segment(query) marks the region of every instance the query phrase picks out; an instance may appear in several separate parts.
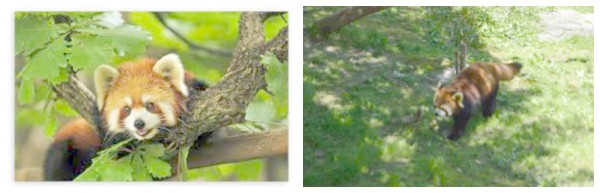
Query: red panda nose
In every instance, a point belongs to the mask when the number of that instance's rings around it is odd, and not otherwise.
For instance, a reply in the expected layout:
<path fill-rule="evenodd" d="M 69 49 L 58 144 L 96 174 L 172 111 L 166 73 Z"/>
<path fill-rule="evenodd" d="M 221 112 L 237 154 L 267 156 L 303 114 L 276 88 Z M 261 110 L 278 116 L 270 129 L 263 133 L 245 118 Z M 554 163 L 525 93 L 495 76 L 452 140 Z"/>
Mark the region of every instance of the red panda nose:
<path fill-rule="evenodd" d="M 137 129 L 141 129 L 145 126 L 145 122 L 143 120 L 139 119 L 138 119 L 134 121 L 134 125 Z"/>

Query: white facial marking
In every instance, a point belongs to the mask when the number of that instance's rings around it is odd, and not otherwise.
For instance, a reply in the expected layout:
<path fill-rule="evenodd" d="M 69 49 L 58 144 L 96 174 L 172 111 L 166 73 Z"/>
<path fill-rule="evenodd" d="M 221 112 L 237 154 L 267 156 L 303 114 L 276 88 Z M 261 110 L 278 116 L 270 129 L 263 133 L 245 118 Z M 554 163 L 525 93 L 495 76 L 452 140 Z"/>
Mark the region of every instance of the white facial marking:
<path fill-rule="evenodd" d="M 143 95 L 141 98 L 142 102 L 145 103 L 152 99 L 152 97 L 148 95 Z"/>
<path fill-rule="evenodd" d="M 440 106 L 441 107 L 435 109 L 436 116 L 440 117 L 444 117 L 451 116 L 452 114 L 452 112 L 448 105 L 444 105 Z"/>
<path fill-rule="evenodd" d="M 115 109 L 115 110 L 110 111 L 107 118 L 108 130 L 111 132 L 121 132 L 124 131 L 120 128 L 119 123 L 119 119 L 120 111 L 119 109 Z"/>
<path fill-rule="evenodd" d="M 131 97 L 127 97 L 123 99 L 125 104 L 130 107 L 131 107 L 132 103 L 132 101 Z"/>
<path fill-rule="evenodd" d="M 125 129 L 131 133 L 136 139 L 141 140 L 149 139 L 153 137 L 158 133 L 158 127 L 161 123 L 161 119 L 159 115 L 151 113 L 145 108 L 135 108 L 137 109 L 132 109 L 130 114 L 124 119 L 124 123 Z M 143 121 L 144 125 L 141 129 L 137 129 L 134 123 L 137 119 Z"/>
<path fill-rule="evenodd" d="M 173 107 L 166 102 L 161 102 L 157 104 L 163 114 L 165 121 L 165 125 L 170 126 L 174 126 L 176 123 L 176 116 L 174 112 Z"/>

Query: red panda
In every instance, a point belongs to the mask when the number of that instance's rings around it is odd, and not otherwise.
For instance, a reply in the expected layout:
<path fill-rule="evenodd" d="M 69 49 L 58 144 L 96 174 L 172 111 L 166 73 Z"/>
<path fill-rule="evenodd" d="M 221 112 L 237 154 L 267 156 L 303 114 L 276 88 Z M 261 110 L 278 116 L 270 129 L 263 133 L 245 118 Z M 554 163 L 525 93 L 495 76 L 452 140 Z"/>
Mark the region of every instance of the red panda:
<path fill-rule="evenodd" d="M 494 112 L 496 105 L 496 98 L 499 86 L 499 81 L 507 81 L 513 79 L 513 77 L 520 73 L 522 67 L 521 63 L 500 64 L 478 63 L 474 63 L 460 72 L 456 78 L 452 82 L 445 86 L 439 84 L 434 97 L 434 103 L 435 113 L 437 117 L 445 117 L 452 116 L 454 120 L 454 124 L 450 134 L 448 135 L 448 139 L 453 140 L 457 140 L 462 136 L 470 118 L 473 114 L 473 110 L 476 105 L 481 105 L 483 117 L 490 117 Z"/>
<path fill-rule="evenodd" d="M 175 54 L 169 54 L 158 60 L 148 59 L 141 59 L 134 62 L 125 62 L 117 69 L 107 65 L 102 65 L 95 69 L 94 80 L 97 97 L 97 107 L 106 126 L 106 133 L 110 135 L 119 134 L 124 134 L 138 140 L 147 140 L 152 138 L 165 126 L 175 126 L 181 114 L 186 110 L 186 99 L 190 92 L 200 91 L 206 88 L 204 84 L 193 77 L 191 73 L 185 72 L 179 57 Z M 102 140 L 105 136 L 100 136 L 91 124 L 80 118 L 69 123 L 58 131 L 52 144 L 47 153 L 44 167 L 45 179 L 50 181 L 65 180 L 72 180 L 91 164 L 91 159 L 102 146 Z"/>

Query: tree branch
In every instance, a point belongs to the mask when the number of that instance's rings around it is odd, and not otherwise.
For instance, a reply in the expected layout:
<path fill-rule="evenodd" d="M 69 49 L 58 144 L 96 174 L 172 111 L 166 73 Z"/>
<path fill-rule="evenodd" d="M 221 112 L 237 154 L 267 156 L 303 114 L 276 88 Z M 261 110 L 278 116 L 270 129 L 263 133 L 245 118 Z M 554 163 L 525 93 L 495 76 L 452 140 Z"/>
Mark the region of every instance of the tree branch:
<path fill-rule="evenodd" d="M 286 28 L 281 29 L 277 36 L 275 37 L 271 40 L 264 46 L 266 46 L 265 50 L 274 54 L 279 59 L 277 60 L 283 61 L 287 60 L 288 51 L 287 46 L 288 48 L 288 27 L 284 27 Z"/>
<path fill-rule="evenodd" d="M 96 104 L 96 98 L 94 94 L 81 82 L 77 78 L 74 74 L 70 74 L 68 80 L 68 81 L 55 85 L 50 84 L 52 89 L 58 96 L 62 98 L 75 110 L 89 123 L 96 128 L 97 132 L 101 137 L 102 140 L 105 135 L 105 131 L 103 122 L 99 111 Z"/>
<path fill-rule="evenodd" d="M 171 141 L 181 146 L 192 143 L 199 135 L 225 126 L 244 121 L 245 114 L 245 110 L 256 94 L 266 84 L 264 80 L 264 69 L 260 62 L 261 56 L 267 47 L 278 51 L 274 54 L 281 54 L 281 49 L 274 49 L 279 47 L 287 49 L 287 41 L 280 41 L 282 34 L 287 34 L 285 29 L 277 36 L 281 35 L 275 42 L 269 46 L 265 46 L 264 37 L 264 30 L 262 21 L 266 14 L 255 12 L 243 12 L 239 21 L 240 31 L 240 39 L 234 51 L 234 57 L 226 73 L 222 78 L 219 83 L 196 95 L 191 95 L 189 105 L 193 110 L 188 117 L 184 118 L 184 124 L 172 129 L 167 136 L 167 141 Z"/>
<path fill-rule="evenodd" d="M 153 12 L 154 15 L 163 26 L 176 36 L 190 47 L 190 48 L 204 51 L 210 54 L 213 54 L 222 56 L 227 57 L 231 57 L 231 52 L 223 50 L 215 49 L 196 44 L 187 39 L 184 35 L 180 33 L 169 25 L 166 22 L 162 14 L 162 13 L 157 12 Z"/>
<path fill-rule="evenodd" d="M 197 168 L 221 164 L 224 163 L 245 161 L 253 159 L 278 155 L 285 155 L 288 151 L 288 129 L 280 129 L 263 132 L 224 138 L 212 143 L 205 144 L 194 150 L 190 150 L 188 158 L 188 168 Z"/>
<path fill-rule="evenodd" d="M 390 6 L 360 6 L 356 7 L 348 7 L 340 10 L 330 15 L 315 22 L 314 25 L 318 30 L 320 37 L 327 37 L 329 34 L 338 30 L 344 26 L 352 22 L 361 18 L 382 10 L 387 8 Z"/>

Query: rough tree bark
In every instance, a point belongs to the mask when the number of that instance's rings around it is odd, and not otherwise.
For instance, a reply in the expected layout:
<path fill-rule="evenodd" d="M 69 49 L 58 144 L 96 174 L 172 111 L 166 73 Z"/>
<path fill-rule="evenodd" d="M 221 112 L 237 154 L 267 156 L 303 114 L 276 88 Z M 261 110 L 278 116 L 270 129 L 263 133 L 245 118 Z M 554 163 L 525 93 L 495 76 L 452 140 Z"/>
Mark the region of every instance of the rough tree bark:
<path fill-rule="evenodd" d="M 179 146 L 190 145 L 196 140 L 199 135 L 225 126 L 244 121 L 246 108 L 258 91 L 266 86 L 264 75 L 265 69 L 260 63 L 261 55 L 268 51 L 272 52 L 281 60 L 287 60 L 287 26 L 281 32 L 269 42 L 264 42 L 264 33 L 263 22 L 265 18 L 274 14 L 255 12 L 243 12 L 239 21 L 240 29 L 240 39 L 233 53 L 233 59 L 225 74 L 217 84 L 200 93 L 196 93 L 190 96 L 189 101 L 190 112 L 177 127 L 173 128 L 165 137 L 166 141 L 173 142 Z M 97 131 L 104 131 L 105 129 L 95 104 L 95 96 L 72 74 L 67 82 L 52 86 L 52 89 L 83 117 L 89 122 L 100 127 Z M 283 154 L 287 152 L 287 130 L 284 134 L 280 132 L 275 135 L 269 132 L 234 139 L 239 140 L 238 144 L 249 144 L 253 141 L 264 140 L 264 143 L 279 142 L 285 142 L 285 148 L 265 149 L 273 152 L 249 151 L 242 155 L 233 155 L 222 150 L 227 145 L 215 145 L 210 147 L 200 148 L 211 153 L 211 148 L 220 148 L 221 156 L 215 157 L 206 157 L 198 151 L 190 152 L 188 159 L 195 163 L 223 163 L 223 159 L 232 161 L 248 159 L 277 154 Z M 190 164 L 190 166 L 203 166 L 203 164 Z M 276 141 L 273 136 L 279 137 Z"/>
<path fill-rule="evenodd" d="M 101 137 L 105 137 L 105 127 L 96 104 L 96 97 L 83 83 L 79 81 L 75 75 L 70 75 L 68 81 L 55 85 L 50 84 L 50 86 L 57 95 L 62 98 L 75 110 L 94 127 L 101 127 L 96 129 Z"/>
<path fill-rule="evenodd" d="M 193 109 L 189 116 L 184 119 L 184 123 L 177 127 L 172 129 L 168 134 L 167 141 L 174 142 L 180 146 L 193 143 L 199 135 L 229 125 L 242 122 L 245 116 L 245 109 L 252 100 L 258 91 L 266 86 L 264 75 L 265 70 L 260 61 L 261 56 L 267 50 L 278 51 L 287 50 L 287 28 L 282 29 L 282 32 L 269 42 L 264 42 L 264 34 L 263 19 L 268 15 L 265 13 L 251 12 L 243 12 L 239 21 L 240 33 L 240 39 L 234 50 L 233 59 L 226 73 L 217 84 L 198 94 L 190 96 L 190 109 Z M 284 44 L 286 49 L 277 49 Z M 281 55 L 281 53 L 273 53 L 276 55 Z"/>
<path fill-rule="evenodd" d="M 338 30 L 344 26 L 354 21 L 366 16 L 382 10 L 387 8 L 390 6 L 361 6 L 357 7 L 348 7 L 343 9 L 336 12 L 331 15 L 321 19 L 315 22 L 315 26 L 319 32 L 319 36 L 323 37 L 327 37 L 329 34 Z"/>
<path fill-rule="evenodd" d="M 288 132 L 285 128 L 263 132 L 224 138 L 214 142 L 202 146 L 195 150 L 190 150 L 190 154 L 197 155 L 188 159 L 188 168 L 194 168 L 203 167 L 215 165 L 223 163 L 244 161 L 258 158 L 284 154 L 288 152 Z"/>

